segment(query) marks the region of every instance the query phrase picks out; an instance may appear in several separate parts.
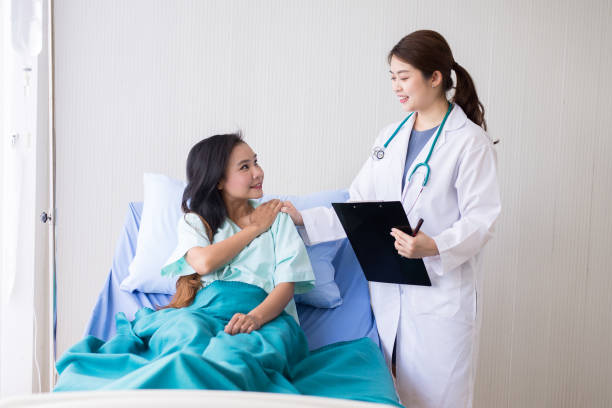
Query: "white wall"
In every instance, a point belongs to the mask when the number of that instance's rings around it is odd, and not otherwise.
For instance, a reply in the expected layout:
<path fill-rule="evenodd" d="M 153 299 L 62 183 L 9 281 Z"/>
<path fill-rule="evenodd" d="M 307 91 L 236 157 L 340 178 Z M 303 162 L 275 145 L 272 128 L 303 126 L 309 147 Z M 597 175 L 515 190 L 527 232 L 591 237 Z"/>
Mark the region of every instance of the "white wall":
<path fill-rule="evenodd" d="M 608 347 L 612 343 L 611 256 L 612 218 L 608 211 L 612 188 L 612 139 L 606 122 L 612 63 L 612 2 L 605 0 L 578 3 L 569 1 L 340 1 L 138 1 L 66 0 L 56 3 L 56 90 L 58 246 L 58 350 L 60 354 L 80 337 L 106 275 L 129 201 L 142 200 L 141 173 L 148 171 L 183 177 L 185 157 L 191 144 L 213 132 L 239 126 L 260 156 L 266 175 L 266 192 L 303 193 L 347 187 L 363 162 L 379 129 L 404 115 L 390 90 L 385 54 L 404 35 L 420 27 L 438 30 L 448 39 L 457 61 L 471 72 L 485 107 L 491 136 L 502 140 L 498 148 L 500 181 L 504 205 L 495 240 L 489 245 L 485 263 L 484 308 L 476 407 L 600 407 L 612 405 L 612 358 Z"/>
<path fill-rule="evenodd" d="M 2 58 L 0 62 L 0 135 L 2 135 L 2 139 L 0 142 L 0 157 L 2 157 L 4 163 L 4 154 L 8 144 L 7 133 L 8 135 L 7 122 L 5 111 L 6 104 L 5 100 L 7 99 L 6 92 L 3 92 L 7 87 L 5 75 L 6 70 L 5 66 L 7 62 L 5 56 L 6 45 L 8 30 L 6 23 L 6 10 L 7 12 L 6 2 L 0 0 L 0 21 L 3 21 L 0 25 L 0 54 Z M 4 256 L 4 234 L 0 232 L 0 277 L 3 274 Z M 4 172 L 4 164 L 0 165 L 0 191 L 5 191 Z M 3 288 L 2 279 L 0 278 L 0 315 L 2 314 L 3 306 Z M 5 207 L 4 200 L 0 199 L 0 214 L 4 213 Z M 3 362 L 3 350 L 0 343 L 0 367 Z M 2 336 L 3 329 L 0 324 L 0 339 Z"/>

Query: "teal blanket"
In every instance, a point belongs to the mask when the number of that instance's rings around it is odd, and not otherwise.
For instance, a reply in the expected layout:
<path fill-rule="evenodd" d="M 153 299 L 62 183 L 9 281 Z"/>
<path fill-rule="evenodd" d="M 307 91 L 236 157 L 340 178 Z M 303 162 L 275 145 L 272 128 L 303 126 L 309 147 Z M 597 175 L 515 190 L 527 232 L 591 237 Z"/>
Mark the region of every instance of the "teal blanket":
<path fill-rule="evenodd" d="M 224 326 L 235 313 L 247 313 L 263 301 L 268 294 L 258 287 L 240 282 L 216 281 L 199 291 L 193 304 L 187 308 L 155 311 L 145 308 L 138 311 L 133 322 L 128 321 L 122 313 L 117 314 L 117 334 L 107 342 L 88 336 L 68 350 L 57 362 L 57 369 L 60 375 L 54 391 L 91 390 L 157 389 L 164 388 L 232 390 L 289 393 L 350 399 L 399 405 L 391 377 L 378 347 L 368 338 L 332 344 L 311 352 L 308 350 L 306 337 L 293 318 L 285 312 L 258 330 L 248 334 L 229 335 L 224 332 Z"/>

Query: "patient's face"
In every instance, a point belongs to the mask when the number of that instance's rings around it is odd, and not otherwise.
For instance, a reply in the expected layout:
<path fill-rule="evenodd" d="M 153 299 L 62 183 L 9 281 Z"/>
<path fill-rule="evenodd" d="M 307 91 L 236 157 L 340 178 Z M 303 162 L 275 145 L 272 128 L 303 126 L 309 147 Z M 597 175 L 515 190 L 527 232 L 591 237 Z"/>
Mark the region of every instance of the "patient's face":
<path fill-rule="evenodd" d="M 263 169 L 259 165 L 257 161 L 257 156 L 247 143 L 240 143 L 234 147 L 230 156 L 228 165 L 225 172 L 225 178 L 220 183 L 220 188 L 224 194 L 233 199 L 254 199 L 261 198 L 263 194 L 262 186 L 264 175 Z"/>

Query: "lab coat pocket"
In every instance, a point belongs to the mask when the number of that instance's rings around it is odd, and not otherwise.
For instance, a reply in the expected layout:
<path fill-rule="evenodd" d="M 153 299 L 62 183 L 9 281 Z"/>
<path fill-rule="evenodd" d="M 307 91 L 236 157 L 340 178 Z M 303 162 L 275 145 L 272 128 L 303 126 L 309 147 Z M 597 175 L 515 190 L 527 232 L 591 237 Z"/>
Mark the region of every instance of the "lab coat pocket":
<path fill-rule="evenodd" d="M 412 286 L 413 290 L 413 295 L 411 301 L 412 311 L 416 314 L 432 314 L 447 318 L 451 318 L 456 316 L 460 308 L 461 298 L 461 275 L 459 271 L 441 276 L 434 271 L 440 262 L 438 257 L 432 257 L 424 260 L 432 285 L 431 287 L 419 286 Z"/>

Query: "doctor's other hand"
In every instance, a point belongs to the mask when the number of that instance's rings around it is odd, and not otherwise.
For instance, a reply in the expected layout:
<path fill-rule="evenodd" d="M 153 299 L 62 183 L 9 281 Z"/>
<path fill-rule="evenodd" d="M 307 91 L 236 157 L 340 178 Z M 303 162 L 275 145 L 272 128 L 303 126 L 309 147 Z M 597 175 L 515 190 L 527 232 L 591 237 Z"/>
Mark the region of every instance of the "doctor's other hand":
<path fill-rule="evenodd" d="M 283 204 L 280 200 L 274 199 L 260 205 L 253 211 L 249 217 L 250 223 L 256 227 L 258 235 L 263 233 L 269 229 L 274 222 Z"/>
<path fill-rule="evenodd" d="M 415 237 L 413 237 L 393 227 L 390 234 L 395 238 L 395 248 L 401 256 L 412 259 L 423 258 L 425 257 L 439 255 L 439 252 L 435 241 L 430 237 L 421 231 L 419 231 Z"/>
<path fill-rule="evenodd" d="M 303 226 L 304 224 L 301 214 L 290 201 L 284 201 L 281 210 L 281 212 L 287 213 L 289 215 L 296 226 Z"/>

